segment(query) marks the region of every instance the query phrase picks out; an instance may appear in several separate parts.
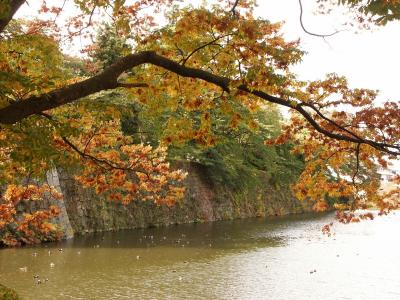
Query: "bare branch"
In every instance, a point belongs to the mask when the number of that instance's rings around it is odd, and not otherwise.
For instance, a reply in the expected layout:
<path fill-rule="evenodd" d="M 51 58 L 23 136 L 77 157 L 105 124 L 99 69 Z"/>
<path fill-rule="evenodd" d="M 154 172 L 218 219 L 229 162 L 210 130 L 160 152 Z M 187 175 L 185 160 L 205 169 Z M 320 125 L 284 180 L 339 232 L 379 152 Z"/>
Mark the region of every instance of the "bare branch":
<path fill-rule="evenodd" d="M 302 0 L 299 0 L 300 14 L 299 18 L 301 27 L 302 27 L 303 31 L 310 35 L 318 37 L 322 37 L 323 38 L 332 36 L 342 31 L 336 31 L 330 34 L 319 34 L 308 31 L 305 27 L 303 21 L 303 11 Z"/>
<path fill-rule="evenodd" d="M 235 1 L 231 10 L 231 12 L 235 17 L 236 14 L 236 10 L 235 12 L 237 5 L 238 7 L 239 1 L 240 0 L 235 0 Z"/>

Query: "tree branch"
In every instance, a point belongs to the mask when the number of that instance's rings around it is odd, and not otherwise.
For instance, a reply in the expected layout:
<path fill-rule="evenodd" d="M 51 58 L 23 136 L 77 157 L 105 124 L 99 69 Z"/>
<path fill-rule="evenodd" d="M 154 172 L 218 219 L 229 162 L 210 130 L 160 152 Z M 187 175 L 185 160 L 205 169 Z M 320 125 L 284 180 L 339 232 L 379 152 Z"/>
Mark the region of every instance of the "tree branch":
<path fill-rule="evenodd" d="M 122 83 L 118 82 L 117 87 L 126 88 L 135 88 L 144 87 L 148 87 L 148 84 L 144 83 Z"/>
<path fill-rule="evenodd" d="M 360 161 L 359 157 L 360 153 L 360 146 L 362 145 L 358 144 L 357 145 L 355 150 L 356 162 L 356 169 L 352 177 L 352 181 L 353 185 L 357 186 L 355 181 L 356 177 L 358 174 L 360 165 Z"/>
<path fill-rule="evenodd" d="M 9 3 L 9 11 L 7 14 L 0 18 L 0 33 L 4 31 L 5 28 L 12 19 L 15 14 L 21 6 L 23 4 L 27 1 L 25 0 L 10 0 Z"/>
<path fill-rule="evenodd" d="M 193 50 L 187 57 L 182 60 L 182 65 L 185 65 L 186 63 L 191 57 L 193 55 L 197 52 L 206 47 L 212 45 L 217 41 L 221 39 L 230 35 L 231 34 L 227 34 L 225 35 L 219 36 L 213 39 L 213 40 L 202 45 Z"/>
<path fill-rule="evenodd" d="M 300 14 L 299 18 L 300 24 L 304 32 L 310 35 L 318 37 L 322 37 L 323 38 L 332 36 L 340 32 L 341 31 L 336 31 L 330 34 L 319 34 L 308 31 L 305 27 L 303 21 L 303 11 L 302 0 L 299 0 Z"/>
<path fill-rule="evenodd" d="M 213 84 L 221 88 L 229 94 L 231 81 L 228 77 L 219 76 L 203 70 L 184 66 L 174 61 L 159 55 L 152 51 L 143 51 L 122 58 L 99 74 L 80 82 L 37 96 L 32 96 L 27 99 L 15 102 L 6 107 L 0 109 L 0 124 L 13 124 L 32 115 L 70 103 L 84 97 L 95 93 L 104 90 L 114 89 L 122 85 L 116 81 L 119 75 L 128 70 L 140 65 L 148 63 L 157 66 L 181 76 L 186 77 L 200 79 Z M 400 146 L 385 144 L 353 134 L 337 133 L 322 127 L 315 119 L 313 115 L 306 111 L 303 107 L 304 103 L 293 103 L 293 101 L 273 96 L 262 91 L 250 88 L 243 84 L 236 87 L 237 90 L 243 92 L 256 96 L 266 101 L 284 106 L 295 110 L 305 118 L 315 130 L 333 139 L 351 142 L 357 144 L 367 144 L 374 148 L 389 154 L 397 156 L 400 155 Z M 330 123 L 343 132 L 343 127 L 332 121 Z"/>
<path fill-rule="evenodd" d="M 239 1 L 240 0 L 235 0 L 235 1 L 232 8 L 231 7 L 231 12 L 235 17 L 236 14 L 236 10 L 235 12 L 237 5 L 238 7 Z"/>
<path fill-rule="evenodd" d="M 148 174 L 145 170 L 141 169 L 137 169 L 130 167 L 119 166 L 108 160 L 99 158 L 86 152 L 87 147 L 93 137 L 96 133 L 87 141 L 87 142 L 83 151 L 81 150 L 66 137 L 61 135 L 60 136 L 63 141 L 67 145 L 84 159 L 88 159 L 94 162 L 95 163 L 104 170 L 107 171 L 107 167 L 109 169 L 115 169 L 125 171 L 137 172 L 142 173 L 148 175 Z M 51 115 L 41 112 L 43 113 L 38 113 L 38 115 L 42 116 L 49 120 L 53 122 L 57 122 Z"/>

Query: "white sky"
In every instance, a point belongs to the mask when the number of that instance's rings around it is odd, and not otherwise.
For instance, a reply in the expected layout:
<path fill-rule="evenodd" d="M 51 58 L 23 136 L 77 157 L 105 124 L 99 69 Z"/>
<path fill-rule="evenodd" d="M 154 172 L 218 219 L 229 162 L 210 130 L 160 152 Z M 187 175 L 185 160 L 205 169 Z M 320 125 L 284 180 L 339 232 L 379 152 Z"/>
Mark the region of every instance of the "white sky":
<path fill-rule="evenodd" d="M 398 39 L 400 35 L 400 22 L 392 23 L 372 31 L 364 31 L 358 34 L 354 32 L 345 31 L 324 39 L 306 34 L 301 28 L 299 21 L 300 8 L 297 0 L 261 0 L 257 13 L 273 21 L 285 20 L 284 31 L 286 36 L 291 39 L 301 38 L 301 48 L 308 53 L 304 58 L 303 62 L 294 69 L 301 79 L 314 79 L 321 78 L 328 73 L 333 72 L 346 76 L 353 87 L 361 87 L 380 90 L 382 98 L 394 101 L 400 100 L 400 93 L 397 89 L 398 77 L 400 70 L 400 43 Z M 315 8 L 310 1 L 303 1 L 304 11 L 303 21 L 309 31 L 317 33 L 332 33 L 341 28 L 337 18 L 326 16 L 317 16 L 313 14 Z"/>
<path fill-rule="evenodd" d="M 256 14 L 275 22 L 284 21 L 283 33 L 290 40 L 301 38 L 301 48 L 307 52 L 302 63 L 295 66 L 294 70 L 302 80 L 311 80 L 323 78 L 328 73 L 334 72 L 347 77 L 351 86 L 363 88 L 376 89 L 380 91 L 379 98 L 383 100 L 400 101 L 400 91 L 396 90 L 399 83 L 400 61 L 399 57 L 400 49 L 400 43 L 398 38 L 400 34 L 400 22 L 395 22 L 369 32 L 365 30 L 357 34 L 353 31 L 343 31 L 331 37 L 324 39 L 306 34 L 302 29 L 299 22 L 300 9 L 298 0 L 259 0 L 259 7 L 255 9 Z M 303 18 L 304 24 L 309 31 L 324 34 L 329 33 L 342 29 L 340 25 L 346 18 L 340 11 L 334 16 L 318 16 L 314 15 L 316 1 L 303 0 L 304 14 Z M 32 16 L 36 11 L 35 7 L 36 1 L 29 7 L 25 5 L 18 13 L 18 17 L 25 16 Z M 198 3 L 202 0 L 190 0 L 185 2 Z M 397 170 L 400 170 L 400 162 L 398 162 Z"/>

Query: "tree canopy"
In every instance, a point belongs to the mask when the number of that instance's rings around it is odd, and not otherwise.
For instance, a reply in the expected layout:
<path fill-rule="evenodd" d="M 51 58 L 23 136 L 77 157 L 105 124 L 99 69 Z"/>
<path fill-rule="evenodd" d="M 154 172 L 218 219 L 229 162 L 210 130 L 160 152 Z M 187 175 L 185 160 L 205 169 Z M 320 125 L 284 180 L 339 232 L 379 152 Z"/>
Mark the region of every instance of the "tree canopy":
<path fill-rule="evenodd" d="M 34 242 L 48 236 L 56 238 L 55 228 L 48 220 L 59 212 L 56 207 L 17 218 L 16 205 L 22 201 L 36 200 L 51 196 L 60 197 L 52 186 L 39 184 L 46 171 L 56 167 L 66 168 L 75 174 L 78 181 L 115 201 L 126 203 L 135 200 L 146 200 L 171 206 L 185 195 L 182 183 L 187 173 L 169 166 L 168 148 L 182 159 L 190 159 L 190 152 L 200 148 L 204 159 L 219 155 L 229 158 L 229 140 L 240 140 L 241 147 L 252 149 L 253 158 L 243 157 L 245 150 L 241 150 L 241 160 L 256 165 L 269 156 L 250 145 L 258 144 L 260 136 L 264 135 L 265 148 L 288 143 L 293 154 L 301 156 L 305 163 L 293 190 L 298 199 L 314 200 L 316 210 L 325 210 L 329 199 L 348 199 L 347 203 L 340 201 L 335 205 L 343 222 L 359 220 L 350 212 L 359 208 L 378 207 L 382 214 L 397 207 L 398 189 L 385 194 L 379 192 L 380 180 L 376 170 L 385 168 L 400 155 L 400 109 L 398 101 L 376 102 L 377 92 L 366 88 L 351 88 L 344 77 L 331 73 L 317 81 L 300 81 L 290 68 L 301 61 L 304 54 L 298 41 L 286 41 L 281 32 L 281 24 L 253 16 L 257 5 L 253 0 L 217 1 L 195 8 L 173 0 L 97 0 L 43 1 L 37 19 L 27 20 L 13 18 L 25 0 L 1 0 L 0 9 L 0 182 L 6 188 L 0 202 L 0 228 L 3 243 Z M 320 0 L 322 10 L 338 4 L 345 5 L 355 12 L 359 21 L 382 25 L 399 18 L 400 1 L 340 1 L 336 3 Z M 82 57 L 73 57 L 64 46 L 77 38 L 92 42 L 81 50 Z M 290 109 L 290 120 L 279 121 L 277 110 L 280 106 Z M 20 232 L 18 240 L 7 228 Z M 193 145 L 188 153 L 181 145 Z M 397 174 L 391 179 L 399 184 L 400 178 Z M 266 128 L 272 124 L 276 130 Z"/>

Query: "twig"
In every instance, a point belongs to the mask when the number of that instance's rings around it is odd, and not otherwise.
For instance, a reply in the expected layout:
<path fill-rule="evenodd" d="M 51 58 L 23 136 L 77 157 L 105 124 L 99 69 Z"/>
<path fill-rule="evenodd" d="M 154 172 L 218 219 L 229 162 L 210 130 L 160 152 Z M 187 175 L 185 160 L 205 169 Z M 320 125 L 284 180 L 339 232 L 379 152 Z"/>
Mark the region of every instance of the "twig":
<path fill-rule="evenodd" d="M 234 15 L 232 16 L 236 16 L 236 10 L 235 12 L 237 5 L 238 7 L 239 1 L 240 0 L 236 0 L 234 3 L 232 8 L 230 12 Z"/>
<path fill-rule="evenodd" d="M 212 45 L 217 41 L 221 39 L 230 35 L 231 34 L 227 34 L 215 38 L 211 41 L 198 47 L 191 52 L 187 57 L 183 59 L 182 64 L 183 65 L 187 64 L 186 63 L 190 58 L 193 55 L 197 52 L 206 47 Z"/>
<path fill-rule="evenodd" d="M 81 150 L 67 138 L 63 136 L 60 136 L 61 138 L 68 146 L 82 157 L 86 159 L 89 159 L 96 163 L 98 166 L 105 170 L 107 170 L 107 168 L 103 166 L 105 165 L 112 169 L 116 169 L 125 171 L 129 171 L 138 172 L 148 175 L 149 174 L 145 171 L 141 169 L 132 169 L 132 167 L 131 166 L 127 167 L 121 167 L 114 164 L 106 160 L 98 158 Z M 40 115 L 54 122 L 56 122 L 53 117 L 45 113 L 42 112 L 37 114 Z"/>
<path fill-rule="evenodd" d="M 303 11 L 302 0 L 299 0 L 300 14 L 299 18 L 301 27 L 302 27 L 303 31 L 310 35 L 318 37 L 322 37 L 323 38 L 332 36 L 342 31 L 343 30 L 336 31 L 332 33 L 328 34 L 319 34 L 308 31 L 305 27 L 303 21 Z"/>
<path fill-rule="evenodd" d="M 356 185 L 355 179 L 359 171 L 360 163 L 359 157 L 361 144 L 357 144 L 356 149 L 355 156 L 356 154 L 356 169 L 354 174 L 353 175 L 352 179 L 353 185 L 357 186 Z"/>

